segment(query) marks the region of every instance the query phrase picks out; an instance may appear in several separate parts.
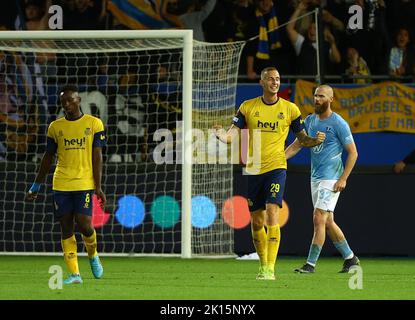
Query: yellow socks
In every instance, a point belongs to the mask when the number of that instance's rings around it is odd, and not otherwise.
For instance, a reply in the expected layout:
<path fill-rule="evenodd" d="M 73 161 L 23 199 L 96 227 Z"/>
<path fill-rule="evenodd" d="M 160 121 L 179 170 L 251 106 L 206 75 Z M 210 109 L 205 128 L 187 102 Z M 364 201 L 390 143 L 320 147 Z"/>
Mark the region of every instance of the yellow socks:
<path fill-rule="evenodd" d="M 281 236 L 279 223 L 276 225 L 267 227 L 267 235 L 266 233 L 267 241 L 267 265 L 269 269 L 271 269 L 274 273 L 274 269 L 276 261 L 280 243 Z"/>
<path fill-rule="evenodd" d="M 61 242 L 64 255 L 64 260 L 67 266 L 68 270 L 71 274 L 79 274 L 78 262 L 77 257 L 77 244 L 76 239 L 74 234 L 72 237 L 66 239 L 62 239 Z"/>
<path fill-rule="evenodd" d="M 260 260 L 261 267 L 262 266 L 266 266 L 267 264 L 267 234 L 264 227 L 263 227 L 259 230 L 251 230 L 252 234 L 253 242 Z"/>
<path fill-rule="evenodd" d="M 97 255 L 97 246 L 96 235 L 96 231 L 94 230 L 93 234 L 89 237 L 82 235 L 82 238 L 84 242 L 88 255 L 89 258 L 91 258 Z"/>
<path fill-rule="evenodd" d="M 67 266 L 69 273 L 74 274 L 79 274 L 79 271 L 77 255 L 77 242 L 74 234 L 69 238 L 61 240 L 62 247 L 64 255 L 64 260 Z M 83 236 L 82 234 L 82 238 L 84 242 L 89 258 L 91 258 L 97 255 L 97 247 L 96 234 L 95 229 L 93 233 L 90 237 Z"/>

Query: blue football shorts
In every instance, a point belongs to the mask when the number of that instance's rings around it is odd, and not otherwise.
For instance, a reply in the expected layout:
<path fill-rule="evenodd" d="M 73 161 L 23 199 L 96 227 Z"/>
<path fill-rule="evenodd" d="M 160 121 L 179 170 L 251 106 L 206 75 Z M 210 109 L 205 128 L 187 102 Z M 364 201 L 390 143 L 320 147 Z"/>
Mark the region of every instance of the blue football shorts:
<path fill-rule="evenodd" d="M 286 169 L 277 169 L 258 175 L 247 175 L 248 191 L 248 200 L 249 210 L 252 212 L 257 210 L 266 208 L 266 203 L 270 203 L 277 204 L 281 209 L 282 204 L 285 186 L 286 176 Z"/>
<path fill-rule="evenodd" d="M 92 216 L 92 209 L 93 205 L 92 198 L 95 190 L 73 191 L 58 191 L 54 190 L 53 195 L 53 201 L 55 216 L 59 218 L 66 214 L 72 213 L 71 214 L 75 213 L 87 215 Z"/>

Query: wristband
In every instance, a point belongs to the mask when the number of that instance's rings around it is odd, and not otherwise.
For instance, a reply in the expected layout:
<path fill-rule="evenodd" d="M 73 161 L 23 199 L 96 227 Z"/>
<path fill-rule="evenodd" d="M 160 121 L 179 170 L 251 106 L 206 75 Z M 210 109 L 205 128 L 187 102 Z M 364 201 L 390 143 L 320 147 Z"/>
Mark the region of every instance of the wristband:
<path fill-rule="evenodd" d="M 42 184 L 34 182 L 29 190 L 30 193 L 38 193 L 40 189 L 41 185 Z"/>

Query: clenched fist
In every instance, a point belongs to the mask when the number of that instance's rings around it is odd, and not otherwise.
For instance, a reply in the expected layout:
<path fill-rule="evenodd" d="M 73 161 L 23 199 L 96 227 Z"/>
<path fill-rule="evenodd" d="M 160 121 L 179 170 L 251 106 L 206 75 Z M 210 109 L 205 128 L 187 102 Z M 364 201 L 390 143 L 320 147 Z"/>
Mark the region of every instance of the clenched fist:
<path fill-rule="evenodd" d="M 323 143 L 326 137 L 326 134 L 323 132 L 317 131 L 316 138 L 319 143 L 319 144 Z"/>

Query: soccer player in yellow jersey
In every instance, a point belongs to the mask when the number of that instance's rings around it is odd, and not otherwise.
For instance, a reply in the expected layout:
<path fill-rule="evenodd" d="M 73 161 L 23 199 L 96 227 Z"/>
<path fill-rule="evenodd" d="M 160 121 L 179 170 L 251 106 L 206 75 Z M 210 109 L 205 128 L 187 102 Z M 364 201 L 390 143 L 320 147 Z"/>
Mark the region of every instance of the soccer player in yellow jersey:
<path fill-rule="evenodd" d="M 90 115 L 83 114 L 80 108 L 81 99 L 75 86 L 66 86 L 60 93 L 60 100 L 66 116 L 53 121 L 49 126 L 47 136 L 47 148 L 41 162 L 39 170 L 34 182 L 27 195 L 27 200 L 35 200 L 41 185 L 44 181 L 56 154 L 57 162 L 53 178 L 53 187 L 55 216 L 60 222 L 61 227 L 62 247 L 64 255 L 64 259 L 70 274 L 68 278 L 64 280 L 64 284 L 83 283 L 79 272 L 77 254 L 77 244 L 74 232 L 75 221 L 81 234 L 87 251 L 92 272 L 95 278 L 100 279 L 103 275 L 103 268 L 97 253 L 97 246 L 96 233 L 92 224 L 92 198 L 94 191 L 103 208 L 107 199 L 101 188 L 102 162 L 102 147 L 107 143 L 103 124 L 101 120 Z"/>
<path fill-rule="evenodd" d="M 253 241 L 260 260 L 260 268 L 256 279 L 263 280 L 275 280 L 275 265 L 281 237 L 278 219 L 279 210 L 282 206 L 286 175 L 285 141 L 290 127 L 303 147 L 311 147 L 321 144 L 325 138 L 325 134 L 317 132 L 316 137 L 311 137 L 306 134 L 299 108 L 294 104 L 277 96 L 280 85 L 280 74 L 274 67 L 267 67 L 261 73 L 260 85 L 263 89 L 263 95 L 253 99 L 243 102 L 233 120 L 232 126 L 227 132 L 219 126 L 215 126 L 217 136 L 223 143 L 231 143 L 234 138 L 240 134 L 240 129 L 249 128 L 249 144 L 247 162 L 245 171 L 248 175 L 248 203 L 251 214 L 251 228 Z"/>

